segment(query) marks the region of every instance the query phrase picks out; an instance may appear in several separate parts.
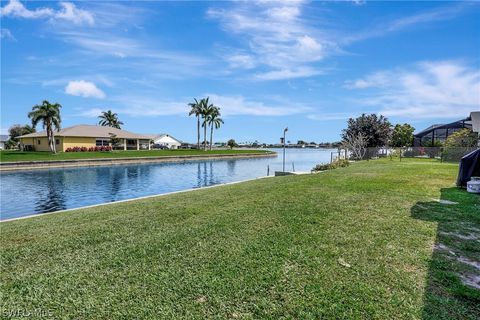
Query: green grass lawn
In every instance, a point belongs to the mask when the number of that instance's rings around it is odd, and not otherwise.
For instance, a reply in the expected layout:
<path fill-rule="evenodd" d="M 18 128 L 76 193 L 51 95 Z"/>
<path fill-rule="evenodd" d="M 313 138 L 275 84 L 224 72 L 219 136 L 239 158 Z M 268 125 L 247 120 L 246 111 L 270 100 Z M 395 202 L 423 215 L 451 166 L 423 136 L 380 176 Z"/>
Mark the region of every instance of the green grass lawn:
<path fill-rule="evenodd" d="M 11 310 L 51 312 L 52 318 L 99 319 L 202 319 L 206 318 L 259 319 L 480 319 L 480 291 L 461 283 L 461 277 L 479 276 L 480 270 L 461 261 L 479 261 L 480 245 L 480 197 L 455 188 L 454 183 L 458 166 L 434 161 L 405 159 L 400 161 L 379 160 L 355 163 L 350 166 L 314 175 L 275 177 L 216 188 L 13 221 L 0 224 L 2 315 Z M 453 201 L 459 204 L 440 204 L 438 198 Z"/>
<path fill-rule="evenodd" d="M 63 160 L 80 159 L 111 158 L 138 157 L 178 156 L 201 155 L 214 155 L 237 154 L 265 153 L 270 151 L 264 150 L 215 150 L 209 151 L 185 149 L 181 149 L 177 150 L 155 150 L 125 151 L 103 152 L 62 152 L 55 154 L 48 152 L 40 152 L 4 151 L 0 151 L 0 162 L 27 161 Z"/>

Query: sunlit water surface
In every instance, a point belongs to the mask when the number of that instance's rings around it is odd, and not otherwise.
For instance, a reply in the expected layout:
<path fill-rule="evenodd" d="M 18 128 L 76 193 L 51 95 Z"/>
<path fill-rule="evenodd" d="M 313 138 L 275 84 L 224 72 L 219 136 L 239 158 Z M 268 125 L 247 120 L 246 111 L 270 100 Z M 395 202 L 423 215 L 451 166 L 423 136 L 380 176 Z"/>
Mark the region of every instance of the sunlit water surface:
<path fill-rule="evenodd" d="M 87 167 L 48 169 L 0 173 L 0 216 L 2 220 L 29 215 L 104 203 L 201 187 L 256 178 L 267 175 L 267 168 L 270 167 L 270 176 L 276 170 L 282 171 L 282 149 L 272 149 L 278 153 L 278 157 L 245 159 L 216 160 L 170 163 L 120 165 L 104 167 Z M 286 149 L 286 171 L 293 171 L 310 171 L 315 164 L 329 162 L 332 149 Z"/>

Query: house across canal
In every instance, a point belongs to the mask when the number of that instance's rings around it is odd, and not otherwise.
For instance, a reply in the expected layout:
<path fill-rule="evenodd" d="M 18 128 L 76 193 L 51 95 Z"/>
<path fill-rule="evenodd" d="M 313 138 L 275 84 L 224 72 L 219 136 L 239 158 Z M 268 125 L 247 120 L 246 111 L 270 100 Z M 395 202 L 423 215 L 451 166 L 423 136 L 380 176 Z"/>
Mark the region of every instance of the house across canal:
<path fill-rule="evenodd" d="M 57 151 L 65 152 L 69 148 L 80 147 L 111 146 L 116 149 L 125 150 L 133 150 L 150 149 L 150 136 L 130 132 L 125 130 L 105 126 L 87 125 L 75 125 L 77 126 L 68 127 L 54 133 L 56 147 Z M 20 146 L 22 150 L 42 151 L 50 151 L 46 131 L 42 131 L 25 135 L 19 136 Z M 112 141 L 116 141 L 115 146 L 112 146 Z"/>

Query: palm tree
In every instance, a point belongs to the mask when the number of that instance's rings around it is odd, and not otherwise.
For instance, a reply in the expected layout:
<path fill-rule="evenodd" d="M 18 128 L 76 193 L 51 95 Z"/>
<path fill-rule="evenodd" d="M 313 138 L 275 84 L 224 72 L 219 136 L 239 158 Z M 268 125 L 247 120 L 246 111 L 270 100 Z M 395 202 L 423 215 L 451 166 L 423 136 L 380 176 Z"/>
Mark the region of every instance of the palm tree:
<path fill-rule="evenodd" d="M 197 148 L 200 149 L 200 125 L 201 107 L 201 103 L 198 102 L 197 99 L 194 99 L 194 102 L 188 104 L 191 108 L 190 113 L 189 111 L 189 116 L 194 115 L 197 119 Z"/>
<path fill-rule="evenodd" d="M 60 130 L 61 122 L 60 111 L 61 105 L 57 103 L 52 104 L 48 101 L 44 100 L 41 105 L 37 105 L 33 106 L 32 111 L 27 115 L 32 121 L 32 127 L 35 128 L 38 123 L 42 122 L 44 130 L 46 129 L 47 136 L 50 149 L 53 153 L 56 153 L 55 141 L 54 136 L 54 128 L 58 131 Z"/>
<path fill-rule="evenodd" d="M 210 150 L 212 150 L 213 138 L 213 132 L 215 126 L 215 129 L 219 129 L 220 127 L 224 122 L 222 118 L 220 118 L 221 114 L 220 113 L 220 108 L 215 106 L 213 106 L 212 110 L 207 119 L 208 123 L 211 127 L 210 138 Z"/>
<path fill-rule="evenodd" d="M 99 124 L 102 126 L 107 126 L 119 129 L 121 129 L 121 125 L 125 124 L 124 123 L 120 121 L 119 121 L 117 113 L 114 113 L 110 110 L 109 110 L 101 113 L 101 115 L 97 117 L 100 119 Z"/>
<path fill-rule="evenodd" d="M 204 146 L 204 151 L 206 151 L 207 137 L 207 133 L 208 119 L 210 115 L 213 111 L 214 110 L 214 106 L 213 104 L 209 104 L 209 97 L 205 98 L 200 101 L 200 112 L 202 119 L 202 126 L 204 129 L 204 142 L 203 140 Z"/>

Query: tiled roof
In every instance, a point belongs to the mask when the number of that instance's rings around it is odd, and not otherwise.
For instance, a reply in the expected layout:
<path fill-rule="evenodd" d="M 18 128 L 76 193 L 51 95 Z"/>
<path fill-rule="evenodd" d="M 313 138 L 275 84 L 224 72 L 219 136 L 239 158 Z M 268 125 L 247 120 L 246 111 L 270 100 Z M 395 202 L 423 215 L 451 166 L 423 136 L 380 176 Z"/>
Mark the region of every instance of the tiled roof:
<path fill-rule="evenodd" d="M 111 138 L 113 134 L 117 138 L 136 139 L 150 139 L 147 135 L 143 135 L 134 133 L 128 131 L 105 126 L 89 125 L 75 125 L 77 126 L 68 127 L 54 132 L 54 136 L 67 137 L 83 137 L 106 138 Z M 18 138 L 25 138 L 46 137 L 46 131 L 42 131 L 21 136 Z"/>

